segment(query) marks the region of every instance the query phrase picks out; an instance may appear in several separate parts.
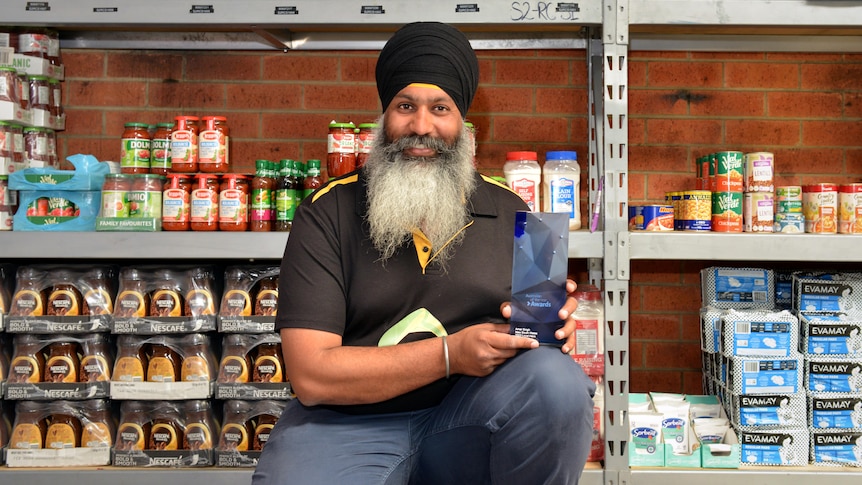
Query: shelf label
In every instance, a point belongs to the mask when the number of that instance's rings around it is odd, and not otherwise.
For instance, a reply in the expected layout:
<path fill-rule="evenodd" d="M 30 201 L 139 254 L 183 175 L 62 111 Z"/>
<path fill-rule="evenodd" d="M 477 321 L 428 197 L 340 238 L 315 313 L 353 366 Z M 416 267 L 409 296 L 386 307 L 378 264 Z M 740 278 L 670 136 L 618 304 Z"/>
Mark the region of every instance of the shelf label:
<path fill-rule="evenodd" d="M 478 4 L 457 4 L 456 9 L 456 13 L 476 13 L 480 12 Z"/>
<path fill-rule="evenodd" d="M 191 14 L 214 14 L 214 5 L 192 5 L 190 11 Z"/>
<path fill-rule="evenodd" d="M 119 9 L 118 7 L 94 7 L 93 10 L 94 13 L 116 13 L 120 10 Z"/>
<path fill-rule="evenodd" d="M 361 7 L 361 14 L 365 14 L 376 15 L 385 14 L 385 11 L 382 5 L 366 5 Z"/>
<path fill-rule="evenodd" d="M 24 10 L 29 11 L 50 11 L 51 9 L 49 2 L 41 1 L 28 1 Z"/>
<path fill-rule="evenodd" d="M 511 7 L 511 20 L 516 22 L 523 21 L 574 21 L 579 19 L 578 14 L 580 11 L 579 4 L 575 2 L 548 2 L 542 1 L 536 2 L 522 1 L 520 2 L 512 2 Z"/>
<path fill-rule="evenodd" d="M 297 6 L 276 6 L 274 12 L 275 15 L 297 15 L 299 14 Z"/>

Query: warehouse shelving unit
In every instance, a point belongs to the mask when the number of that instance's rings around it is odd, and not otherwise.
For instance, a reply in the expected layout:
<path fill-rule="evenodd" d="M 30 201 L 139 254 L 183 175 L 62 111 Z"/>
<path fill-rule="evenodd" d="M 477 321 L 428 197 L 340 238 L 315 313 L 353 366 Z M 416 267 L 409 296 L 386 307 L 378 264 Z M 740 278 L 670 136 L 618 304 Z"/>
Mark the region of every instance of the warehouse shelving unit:
<path fill-rule="evenodd" d="M 629 469 L 626 445 L 629 438 L 627 411 L 629 383 L 628 341 L 630 260 L 636 259 L 665 260 L 862 261 L 858 238 L 851 236 L 744 234 L 628 233 L 628 200 L 627 62 L 630 49 L 836 51 L 862 51 L 862 1 L 782 0 L 594 0 L 587 2 L 515 2 L 492 0 L 422 2 L 421 9 L 411 0 L 382 1 L 367 5 L 351 0 L 308 0 L 236 2 L 232 0 L 211 0 L 204 2 L 105 0 L 50 1 L 4 0 L 4 24 L 48 26 L 62 30 L 62 48 L 183 49 L 232 50 L 379 49 L 397 25 L 418 20 L 437 20 L 459 25 L 478 49 L 549 48 L 587 48 L 591 82 L 590 105 L 594 115 L 590 123 L 589 202 L 594 205 L 600 176 L 605 180 L 602 205 L 603 223 L 599 232 L 577 231 L 570 234 L 569 257 L 588 259 L 591 279 L 603 279 L 606 311 L 605 469 L 589 465 L 580 483 L 614 485 L 693 481 L 706 485 L 738 480 L 770 485 L 792 480 L 838 484 L 857 483 L 861 475 L 855 470 L 824 468 L 783 468 L 724 470 Z M 276 233 L 167 233 L 145 234 L 103 233 L 0 233 L 0 257 L 7 259 L 40 259 L 62 239 L 65 259 L 217 259 L 279 260 L 288 235 Z M 56 482 L 60 477 L 73 484 L 149 484 L 156 480 L 178 483 L 218 485 L 248 481 L 252 471 L 239 469 L 124 469 L 108 467 L 73 471 L 34 469 L 0 470 L 0 483 L 10 479 L 36 485 Z"/>

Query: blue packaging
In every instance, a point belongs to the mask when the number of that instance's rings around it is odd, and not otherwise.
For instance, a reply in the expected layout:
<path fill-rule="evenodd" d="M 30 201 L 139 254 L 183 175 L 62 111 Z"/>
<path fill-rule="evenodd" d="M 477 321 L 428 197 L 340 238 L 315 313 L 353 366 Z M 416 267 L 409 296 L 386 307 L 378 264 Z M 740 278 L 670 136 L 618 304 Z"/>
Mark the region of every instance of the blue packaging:
<path fill-rule="evenodd" d="M 510 329 L 510 334 L 537 339 L 542 344 L 559 346 L 563 343 L 554 336 L 555 331 L 563 326 L 564 322 L 559 319 L 558 312 L 565 302 L 567 296 L 565 288 L 568 268 L 568 246 L 569 216 L 565 213 L 532 212 L 520 211 L 515 214 L 514 243 Z"/>
<path fill-rule="evenodd" d="M 808 397 L 809 419 L 813 428 L 826 429 L 854 428 L 862 430 L 862 393 L 810 393 Z"/>

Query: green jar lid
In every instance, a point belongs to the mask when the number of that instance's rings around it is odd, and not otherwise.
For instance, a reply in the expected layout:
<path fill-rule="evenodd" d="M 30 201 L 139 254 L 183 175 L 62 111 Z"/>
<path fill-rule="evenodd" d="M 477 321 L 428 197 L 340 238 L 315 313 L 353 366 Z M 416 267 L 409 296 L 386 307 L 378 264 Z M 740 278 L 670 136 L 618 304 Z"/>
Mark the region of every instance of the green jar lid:
<path fill-rule="evenodd" d="M 175 126 L 175 123 L 171 122 L 159 122 L 161 123 L 157 123 L 157 127 L 172 128 Z"/>
<path fill-rule="evenodd" d="M 48 76 L 38 75 L 31 75 L 30 78 L 32 80 L 43 80 L 48 81 L 49 79 L 49 77 Z"/>
<path fill-rule="evenodd" d="M 329 124 L 329 128 L 344 128 L 346 129 L 351 128 L 355 128 L 355 127 L 354 123 L 350 122 L 336 122 L 334 121 Z"/>
<path fill-rule="evenodd" d="M 310 167 L 308 168 L 314 167 L 319 168 L 321 165 L 321 161 L 317 159 L 311 159 L 307 161 L 307 167 Z"/>
<path fill-rule="evenodd" d="M 17 72 L 16 68 L 12 67 L 13 66 L 0 65 L 0 71 L 5 71 L 17 73 Z"/>
<path fill-rule="evenodd" d="M 373 129 L 377 127 L 378 125 L 375 123 L 361 123 L 359 126 L 360 129 Z"/>
<path fill-rule="evenodd" d="M 124 126 L 128 128 L 130 127 L 139 128 L 148 128 L 150 124 L 138 122 L 128 122 L 130 123 L 125 123 Z"/>

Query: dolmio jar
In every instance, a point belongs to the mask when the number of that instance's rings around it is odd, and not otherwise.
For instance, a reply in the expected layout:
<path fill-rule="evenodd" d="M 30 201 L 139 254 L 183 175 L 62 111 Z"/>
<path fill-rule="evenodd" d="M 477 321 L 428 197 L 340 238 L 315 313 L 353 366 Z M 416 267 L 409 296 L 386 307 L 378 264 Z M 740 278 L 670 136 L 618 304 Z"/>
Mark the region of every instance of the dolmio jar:
<path fill-rule="evenodd" d="M 191 175 L 172 173 L 167 175 L 167 181 L 164 186 L 162 201 L 162 230 L 167 231 L 186 231 L 190 229 L 190 213 L 192 181 Z"/>
<path fill-rule="evenodd" d="M 147 123 L 142 123 L 133 122 L 125 124 L 125 129 L 122 135 L 122 142 L 120 163 L 121 173 L 132 174 L 142 174 L 149 173 L 150 169 L 150 159 L 151 141 Z"/>
<path fill-rule="evenodd" d="M 219 176 L 212 174 L 196 174 L 192 188 L 191 199 L 190 226 L 193 231 L 216 231 L 218 227 L 219 193 Z"/>
<path fill-rule="evenodd" d="M 171 133 L 171 141 L 170 145 L 171 157 L 171 171 L 183 173 L 192 173 L 198 171 L 198 141 L 199 129 L 198 124 L 199 118 L 194 116 L 177 116 L 175 119 L 175 125 Z"/>

